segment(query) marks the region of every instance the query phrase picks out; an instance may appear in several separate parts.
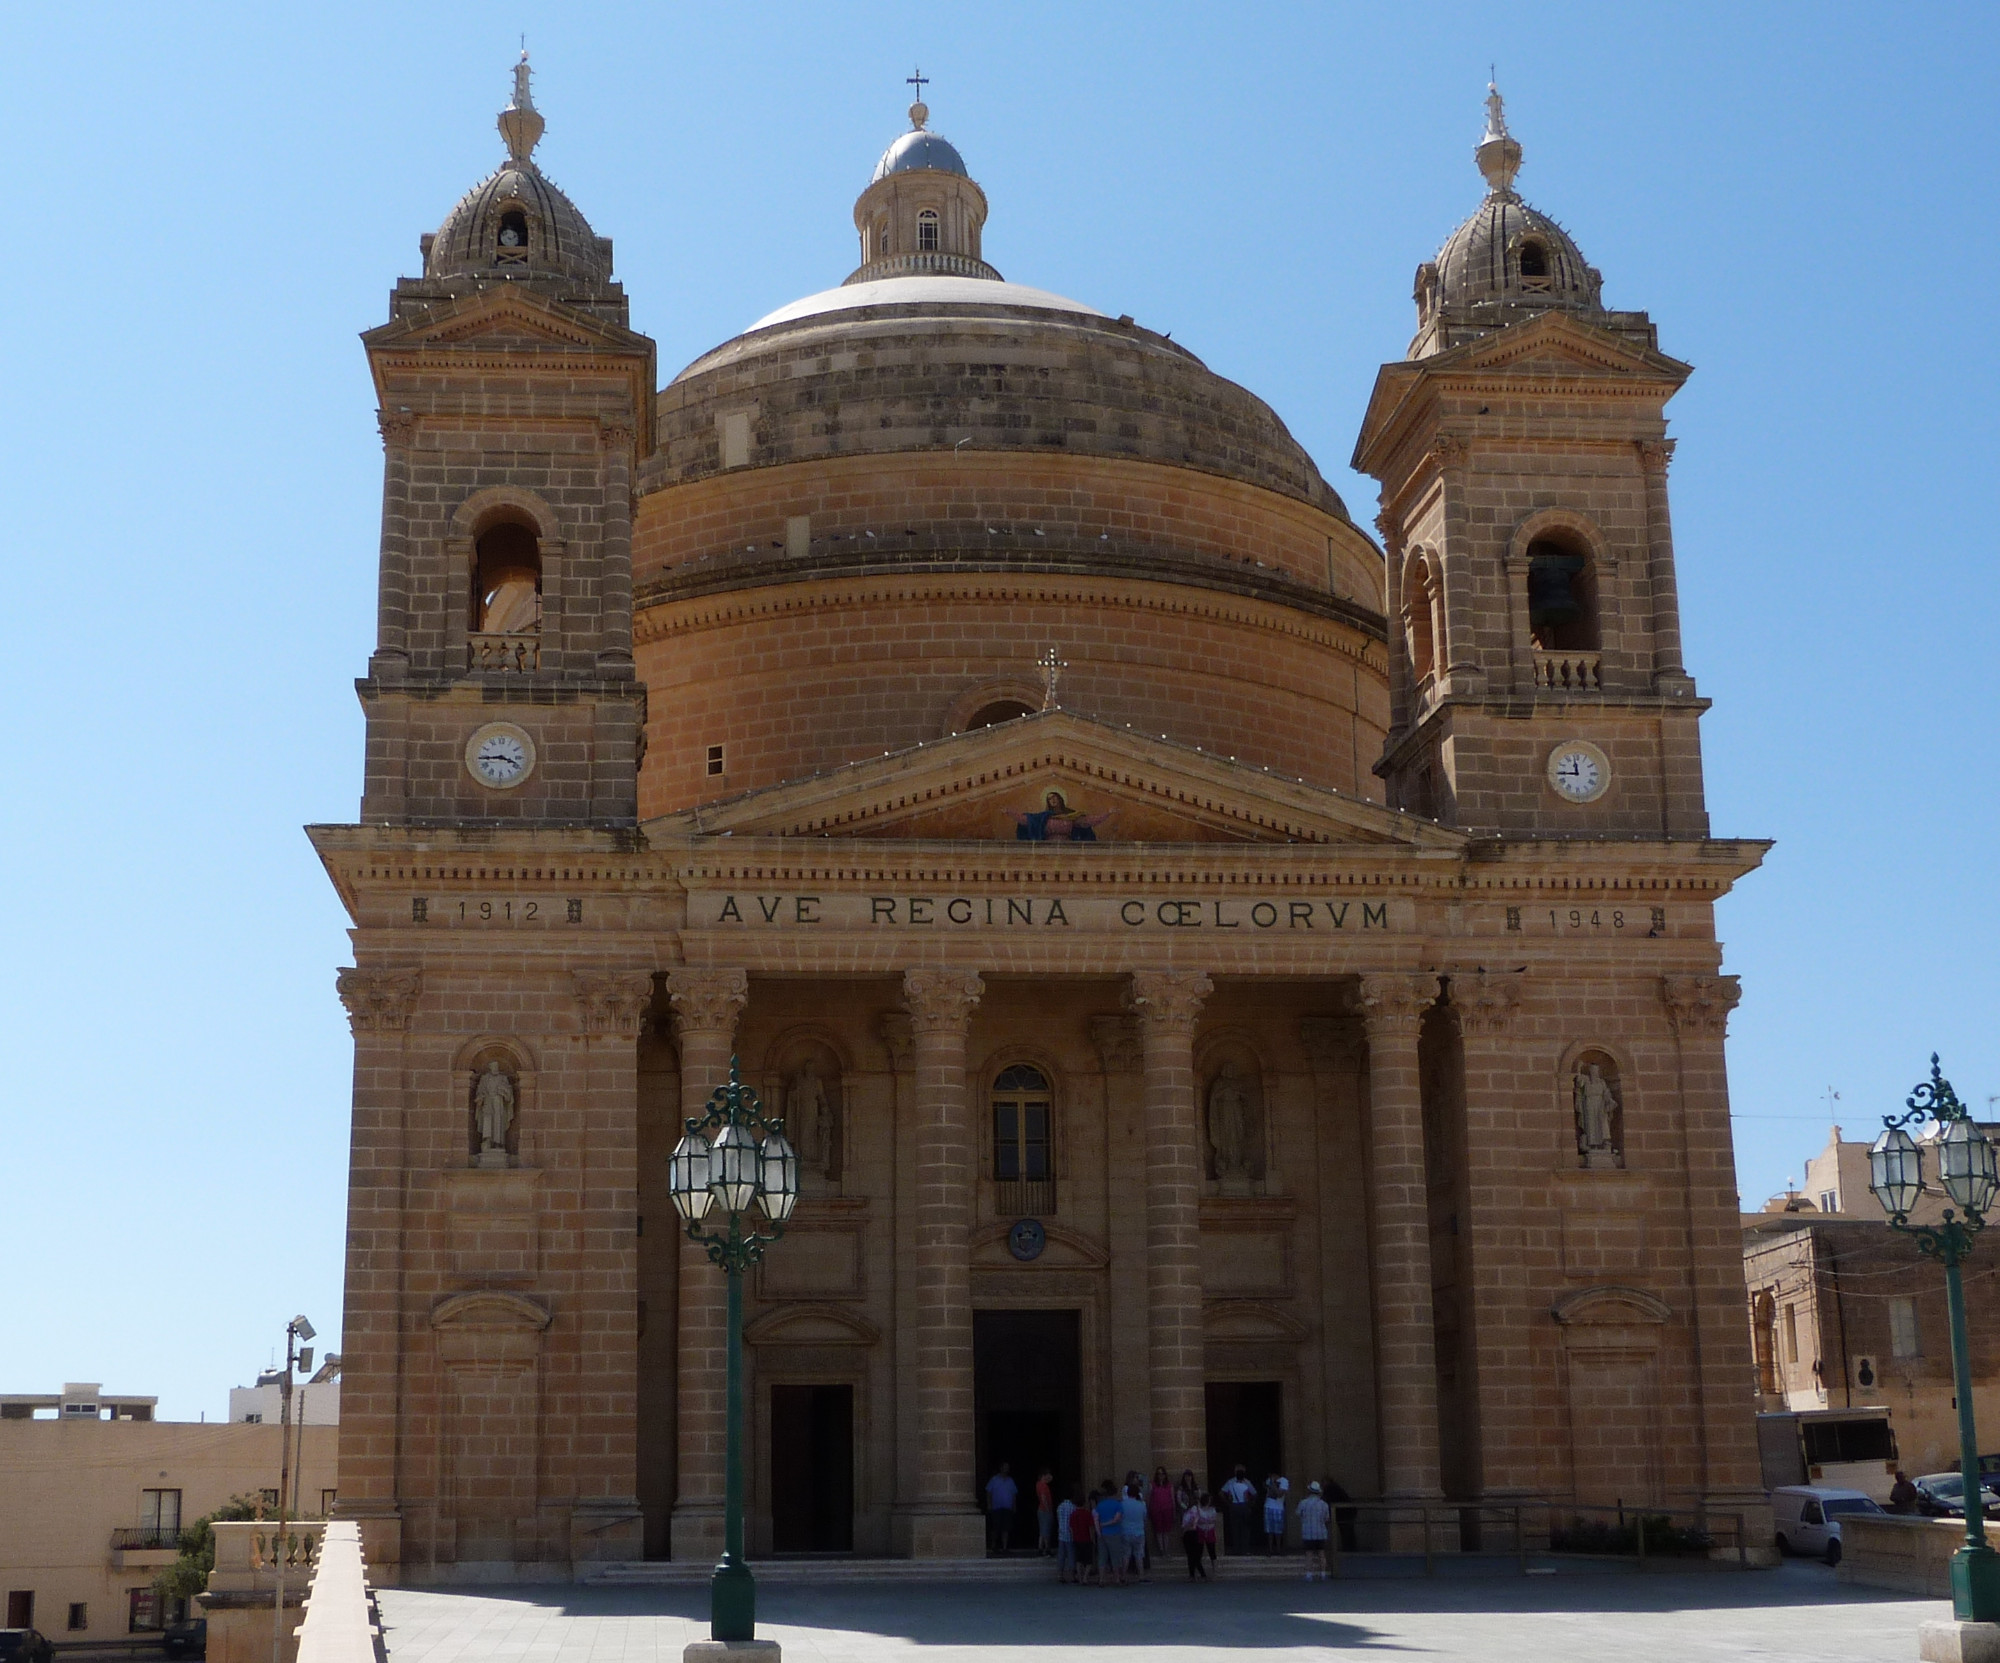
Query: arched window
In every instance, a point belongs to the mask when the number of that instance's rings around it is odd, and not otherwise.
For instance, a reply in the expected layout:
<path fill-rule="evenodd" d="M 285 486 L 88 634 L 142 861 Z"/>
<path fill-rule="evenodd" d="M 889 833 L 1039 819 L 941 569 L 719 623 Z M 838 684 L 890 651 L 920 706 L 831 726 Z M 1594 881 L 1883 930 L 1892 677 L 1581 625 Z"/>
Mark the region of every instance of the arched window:
<path fill-rule="evenodd" d="M 1775 1301 L 1767 1289 L 1756 1294 L 1753 1303 L 1753 1343 L 1759 1392 L 1773 1396 L 1782 1390 L 1777 1364 L 1776 1319 Z"/>
<path fill-rule="evenodd" d="M 526 264 L 528 257 L 529 231 L 527 219 L 522 211 L 515 209 L 502 214 L 496 236 L 496 262 L 502 264 Z"/>
<path fill-rule="evenodd" d="M 999 1073 L 992 1086 L 993 1176 L 1000 1185 L 1017 1186 L 1011 1193 L 1003 1191 L 1003 1210 L 1026 1214 L 1053 1210 L 1053 1175 L 1051 1136 L 1052 1095 L 1047 1079 L 1033 1066 L 1017 1063 Z"/>
<path fill-rule="evenodd" d="M 970 731 L 1018 719 L 1033 713 L 1033 707 L 1019 699 L 999 699 L 985 705 L 973 713 L 965 722 L 965 730 Z"/>
<path fill-rule="evenodd" d="M 1570 542 L 1554 538 L 1536 538 L 1527 549 L 1529 630 L 1536 650 L 1557 653 L 1596 652 L 1600 646 L 1597 596 L 1594 569 L 1588 552 Z"/>
<path fill-rule="evenodd" d="M 1547 246 L 1537 238 L 1528 238 L 1520 244 L 1517 256 L 1518 271 L 1523 287 L 1529 289 L 1546 289 L 1551 281 Z"/>
<path fill-rule="evenodd" d="M 540 629 L 541 565 L 538 536 L 530 526 L 513 520 L 504 520 L 486 527 L 475 539 L 474 630 L 483 634 L 525 634 Z"/>
<path fill-rule="evenodd" d="M 940 246 L 940 218 L 935 210 L 926 209 L 919 214 L 917 225 L 919 251 L 936 251 Z"/>
<path fill-rule="evenodd" d="M 1436 674 L 1437 637 L 1440 633 L 1435 590 L 1427 562 L 1418 557 L 1411 560 L 1406 585 L 1405 614 L 1413 693 L 1420 700 L 1426 697 Z"/>

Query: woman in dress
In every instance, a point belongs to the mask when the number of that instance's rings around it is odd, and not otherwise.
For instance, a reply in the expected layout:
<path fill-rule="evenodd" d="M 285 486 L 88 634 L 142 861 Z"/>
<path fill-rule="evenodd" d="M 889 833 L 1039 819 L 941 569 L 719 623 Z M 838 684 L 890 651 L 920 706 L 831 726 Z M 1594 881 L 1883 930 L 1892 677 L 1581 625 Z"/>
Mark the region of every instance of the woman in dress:
<path fill-rule="evenodd" d="M 1160 1466 L 1155 1469 L 1147 1495 L 1148 1518 L 1155 1540 L 1155 1552 L 1162 1556 L 1170 1554 L 1178 1523 L 1185 1508 L 1177 1505 L 1166 1467 Z"/>

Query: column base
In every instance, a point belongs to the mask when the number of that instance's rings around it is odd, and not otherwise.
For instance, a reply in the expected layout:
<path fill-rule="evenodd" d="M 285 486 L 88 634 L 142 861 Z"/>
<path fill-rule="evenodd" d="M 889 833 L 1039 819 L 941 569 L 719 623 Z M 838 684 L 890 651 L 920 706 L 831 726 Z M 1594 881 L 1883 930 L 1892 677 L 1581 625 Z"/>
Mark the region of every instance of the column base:
<path fill-rule="evenodd" d="M 768 1640 L 726 1641 L 705 1639 L 688 1642 L 684 1649 L 682 1663 L 781 1663 L 781 1648 L 778 1642 Z"/>
<path fill-rule="evenodd" d="M 1918 1625 L 1918 1655 L 1922 1663 L 2000 1663 L 2000 1623 L 1962 1621 L 1926 1621 Z"/>
<path fill-rule="evenodd" d="M 913 1508 L 894 1517 L 894 1536 L 898 1553 L 911 1558 L 935 1560 L 984 1558 L 986 1554 L 986 1518 L 974 1508 Z"/>
<path fill-rule="evenodd" d="M 697 1504 L 675 1507 L 671 1517 L 671 1562 L 715 1564 L 721 1558 L 725 1533 L 724 1508 L 719 1504 Z"/>

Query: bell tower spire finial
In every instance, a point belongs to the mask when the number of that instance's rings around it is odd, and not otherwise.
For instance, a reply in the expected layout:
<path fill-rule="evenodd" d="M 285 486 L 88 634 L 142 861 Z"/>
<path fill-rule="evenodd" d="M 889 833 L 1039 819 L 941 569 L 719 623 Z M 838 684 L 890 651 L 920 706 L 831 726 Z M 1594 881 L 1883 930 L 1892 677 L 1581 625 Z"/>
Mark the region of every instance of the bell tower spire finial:
<path fill-rule="evenodd" d="M 500 113 L 497 123 L 512 162 L 518 166 L 532 166 L 531 155 L 545 128 L 545 122 L 533 104 L 530 82 L 532 72 L 525 43 L 513 71 L 514 85 L 512 102 Z"/>
<path fill-rule="evenodd" d="M 1522 146 L 1509 134 L 1504 111 L 1504 102 L 1495 81 L 1490 78 L 1486 102 L 1488 124 L 1475 153 L 1476 162 L 1492 194 L 1511 195 L 1513 182 L 1522 164 Z"/>
<path fill-rule="evenodd" d="M 906 78 L 906 83 L 915 87 L 915 98 L 909 109 L 913 130 L 923 131 L 927 123 L 929 111 L 923 100 L 922 91 L 923 86 L 928 84 L 929 78 L 922 76 L 920 66 L 914 69 L 912 77 Z"/>

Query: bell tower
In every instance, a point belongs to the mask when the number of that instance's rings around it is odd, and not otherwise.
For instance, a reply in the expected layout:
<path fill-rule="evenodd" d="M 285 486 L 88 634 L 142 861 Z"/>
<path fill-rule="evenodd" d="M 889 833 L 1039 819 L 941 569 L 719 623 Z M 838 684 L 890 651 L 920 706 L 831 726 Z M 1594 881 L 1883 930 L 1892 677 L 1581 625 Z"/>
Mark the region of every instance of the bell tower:
<path fill-rule="evenodd" d="M 514 97 L 497 119 L 507 156 L 422 242 L 423 276 L 396 284 L 388 323 L 364 334 L 386 454 L 376 649 L 358 689 L 368 722 L 362 821 L 371 824 L 486 822 L 620 826 L 636 823 L 636 783 L 646 693 L 633 674 L 630 534 L 635 466 L 652 449 L 653 342 L 630 330 L 623 288 L 612 280 L 612 249 L 532 159 L 546 124 L 533 103 L 526 53 L 514 71 Z"/>
<path fill-rule="evenodd" d="M 1708 834 L 1696 722 L 1706 706 L 1683 667 L 1668 497 L 1665 405 L 1692 371 L 1660 351 L 1648 316 L 1604 307 L 1601 278 L 1560 224 L 1526 204 L 1513 188 L 1523 158 L 1496 90 L 1489 87 L 1487 128 L 1474 154 L 1488 190 L 1479 207 L 1415 275 L 1418 330 L 1405 359 L 1381 368 L 1352 462 L 1380 482 L 1391 662 L 1391 727 L 1375 772 L 1386 780 L 1391 804 L 1463 829 L 1510 835 L 1702 838 Z"/>

